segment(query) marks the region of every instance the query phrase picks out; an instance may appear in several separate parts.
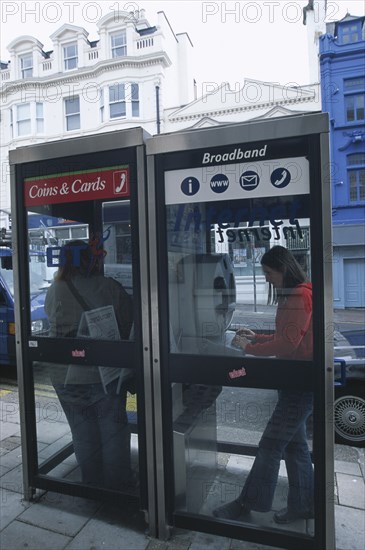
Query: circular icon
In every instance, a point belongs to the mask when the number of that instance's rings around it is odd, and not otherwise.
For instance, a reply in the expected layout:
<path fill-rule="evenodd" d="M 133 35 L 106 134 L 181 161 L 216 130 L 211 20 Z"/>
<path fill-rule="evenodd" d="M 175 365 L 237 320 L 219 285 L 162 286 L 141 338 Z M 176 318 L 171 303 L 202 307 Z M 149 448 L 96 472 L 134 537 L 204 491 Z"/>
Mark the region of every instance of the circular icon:
<path fill-rule="evenodd" d="M 270 177 L 272 185 L 275 187 L 280 188 L 286 187 L 289 183 L 291 179 L 291 175 L 289 171 L 285 168 L 278 168 L 273 171 Z"/>
<path fill-rule="evenodd" d="M 254 190 L 259 184 L 260 179 L 258 174 L 256 172 L 252 171 L 245 171 L 240 177 L 240 185 L 242 189 L 249 191 Z"/>
<path fill-rule="evenodd" d="M 181 189 L 184 194 L 190 196 L 194 195 L 199 191 L 200 185 L 199 181 L 194 177 L 187 177 L 182 181 L 181 185 Z"/>
<path fill-rule="evenodd" d="M 225 192 L 228 188 L 229 184 L 229 180 L 227 176 L 223 174 L 217 174 L 211 178 L 210 183 L 211 190 L 216 193 L 221 193 Z"/>

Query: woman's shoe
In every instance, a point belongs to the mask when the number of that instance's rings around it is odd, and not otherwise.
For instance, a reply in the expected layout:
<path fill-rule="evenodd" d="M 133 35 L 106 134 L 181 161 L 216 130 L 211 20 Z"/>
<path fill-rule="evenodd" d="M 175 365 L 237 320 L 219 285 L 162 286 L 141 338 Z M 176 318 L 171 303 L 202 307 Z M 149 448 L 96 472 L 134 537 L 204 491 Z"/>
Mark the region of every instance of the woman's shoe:
<path fill-rule="evenodd" d="M 213 515 L 218 518 L 225 519 L 234 520 L 239 518 L 250 513 L 250 510 L 247 508 L 237 499 L 217 508 L 213 511 Z"/>
<path fill-rule="evenodd" d="M 310 519 L 314 518 L 314 511 L 298 512 L 292 512 L 285 508 L 275 513 L 273 517 L 275 522 L 279 524 L 287 524 L 295 521 L 299 519 Z"/>

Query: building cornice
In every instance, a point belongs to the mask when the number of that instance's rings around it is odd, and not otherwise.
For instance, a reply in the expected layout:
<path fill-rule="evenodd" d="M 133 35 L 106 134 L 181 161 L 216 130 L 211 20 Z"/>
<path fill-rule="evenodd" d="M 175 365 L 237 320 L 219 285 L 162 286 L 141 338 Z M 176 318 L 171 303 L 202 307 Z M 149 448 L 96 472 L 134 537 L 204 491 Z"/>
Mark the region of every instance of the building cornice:
<path fill-rule="evenodd" d="M 273 108 L 277 106 L 294 105 L 300 103 L 310 103 L 316 98 L 312 96 L 309 97 L 278 101 L 253 104 L 223 109 L 210 110 L 177 116 L 172 116 L 167 119 L 173 123 L 198 119 L 205 117 L 212 117 L 226 115 L 233 115 L 238 113 L 261 110 L 267 108 Z"/>
<path fill-rule="evenodd" d="M 171 60 L 165 52 L 160 52 L 156 54 L 145 56 L 133 56 L 119 59 L 116 61 L 103 61 L 94 66 L 81 68 L 71 73 L 57 73 L 53 75 L 48 75 L 44 77 L 36 77 L 24 80 L 21 79 L 13 81 L 9 80 L 3 83 L 0 91 L 0 95 L 7 93 L 7 89 L 11 87 L 13 96 L 17 89 L 22 90 L 36 87 L 40 88 L 45 85 L 60 84 L 67 84 L 84 79 L 101 75 L 108 72 L 126 69 L 139 69 L 158 65 L 162 65 L 165 69 L 171 65 Z"/>

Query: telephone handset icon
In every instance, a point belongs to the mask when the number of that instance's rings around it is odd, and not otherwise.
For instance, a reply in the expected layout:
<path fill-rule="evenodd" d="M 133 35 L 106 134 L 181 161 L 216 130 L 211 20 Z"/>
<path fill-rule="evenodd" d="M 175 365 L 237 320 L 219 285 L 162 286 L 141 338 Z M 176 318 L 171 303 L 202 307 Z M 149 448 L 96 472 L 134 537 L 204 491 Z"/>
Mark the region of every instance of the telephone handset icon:
<path fill-rule="evenodd" d="M 123 172 L 121 175 L 119 184 L 115 189 L 115 191 L 116 193 L 120 193 L 124 187 L 125 186 L 126 178 L 126 174 Z"/>
<path fill-rule="evenodd" d="M 288 172 L 284 169 L 280 178 L 275 181 L 274 184 L 276 186 L 282 185 L 284 183 L 287 176 Z"/>
<path fill-rule="evenodd" d="M 279 188 L 286 187 L 289 183 L 291 179 L 291 175 L 289 171 L 287 169 L 283 168 L 279 168 L 275 170 L 274 170 L 272 174 L 271 175 L 271 182 L 273 186 Z"/>

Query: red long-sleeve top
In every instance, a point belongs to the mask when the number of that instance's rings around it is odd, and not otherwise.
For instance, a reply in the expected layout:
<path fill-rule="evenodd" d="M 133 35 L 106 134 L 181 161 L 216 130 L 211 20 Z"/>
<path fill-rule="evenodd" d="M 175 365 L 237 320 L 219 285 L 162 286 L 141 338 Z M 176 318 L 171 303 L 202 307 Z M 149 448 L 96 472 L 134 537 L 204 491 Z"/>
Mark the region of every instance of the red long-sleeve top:
<path fill-rule="evenodd" d="M 292 289 L 288 289 L 288 295 L 279 302 L 275 321 L 276 329 L 274 334 L 267 335 L 256 334 L 255 339 L 245 347 L 245 353 L 258 356 L 275 356 L 279 358 L 292 359 L 308 360 L 312 359 L 313 353 L 312 307 L 312 287 L 311 283 L 302 283 Z"/>

